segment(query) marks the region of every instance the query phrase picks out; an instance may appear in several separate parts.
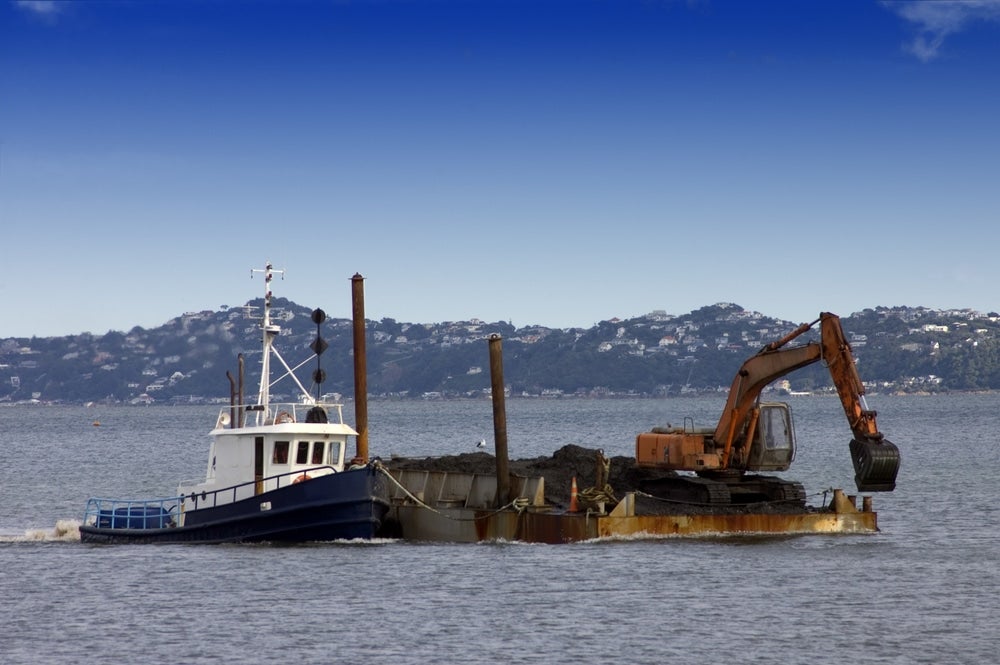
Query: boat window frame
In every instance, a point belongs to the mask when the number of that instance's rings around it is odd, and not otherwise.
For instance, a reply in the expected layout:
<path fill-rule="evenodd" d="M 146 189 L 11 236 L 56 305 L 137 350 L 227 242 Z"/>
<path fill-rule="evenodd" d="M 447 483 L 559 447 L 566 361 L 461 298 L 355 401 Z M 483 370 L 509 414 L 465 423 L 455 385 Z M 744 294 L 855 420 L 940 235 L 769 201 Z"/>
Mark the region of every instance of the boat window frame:
<path fill-rule="evenodd" d="M 310 447 L 310 441 L 306 440 L 298 440 L 296 449 L 295 464 L 298 465 L 304 465 L 308 464 Z"/>
<path fill-rule="evenodd" d="M 290 445 L 290 440 L 276 440 L 272 447 L 272 452 L 271 463 L 274 465 L 288 465 L 289 461 Z M 283 448 L 283 459 L 279 457 L 279 448 Z"/>
<path fill-rule="evenodd" d="M 326 441 L 315 441 L 312 443 L 311 456 L 310 454 L 311 463 L 315 465 L 321 465 L 326 464 L 327 456 L 327 448 Z M 320 453 L 317 461 L 317 450 Z"/>
<path fill-rule="evenodd" d="M 345 455 L 348 442 L 346 437 L 333 436 L 328 440 L 328 456 L 330 466 L 336 466 L 342 463 Z"/>

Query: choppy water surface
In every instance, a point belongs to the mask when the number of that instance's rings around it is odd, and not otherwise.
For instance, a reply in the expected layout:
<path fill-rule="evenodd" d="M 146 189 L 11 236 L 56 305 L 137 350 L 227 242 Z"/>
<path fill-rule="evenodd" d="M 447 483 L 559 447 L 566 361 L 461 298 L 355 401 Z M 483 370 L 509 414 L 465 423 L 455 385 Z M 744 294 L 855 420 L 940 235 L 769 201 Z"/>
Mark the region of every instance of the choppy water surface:
<path fill-rule="evenodd" d="M 0 639 L 1 663 L 499 663 L 707 663 L 995 663 L 1000 642 L 995 626 L 1000 603 L 1000 513 L 995 504 L 1000 394 L 926 397 L 871 396 L 882 432 L 899 446 L 904 459 L 896 493 L 874 495 L 882 532 L 876 535 L 721 539 L 667 539 L 561 545 L 485 544 L 332 543 L 303 546 L 92 546 L 79 544 L 74 528 L 90 495 L 139 497 L 172 493 L 179 479 L 203 476 L 214 407 L 0 407 L 0 589 L 6 620 Z M 720 399 L 507 401 L 509 448 L 515 458 L 549 454 L 564 443 L 603 448 L 609 455 L 630 455 L 636 432 L 691 415 L 700 426 L 713 424 L 723 404 Z M 477 440 L 492 437 L 492 411 L 489 402 L 373 402 L 370 409 L 371 454 L 432 455 L 472 451 Z M 810 495 L 832 487 L 853 488 L 846 422 L 835 397 L 791 397 L 801 448 L 789 476 L 804 482 Z"/>

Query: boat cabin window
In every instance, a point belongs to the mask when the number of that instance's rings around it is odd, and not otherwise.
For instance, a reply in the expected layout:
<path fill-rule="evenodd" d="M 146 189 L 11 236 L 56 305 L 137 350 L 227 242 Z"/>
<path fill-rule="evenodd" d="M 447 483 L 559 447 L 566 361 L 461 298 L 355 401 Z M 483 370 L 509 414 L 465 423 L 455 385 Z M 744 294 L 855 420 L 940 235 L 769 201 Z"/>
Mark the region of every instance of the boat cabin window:
<path fill-rule="evenodd" d="M 288 464 L 289 445 L 289 441 L 276 441 L 274 445 L 272 459 L 272 464 Z"/>
<path fill-rule="evenodd" d="M 314 442 L 313 447 L 311 463 L 314 464 L 323 464 L 325 461 L 326 444 L 322 440 L 317 442 Z"/>
<path fill-rule="evenodd" d="M 308 463 L 309 441 L 299 441 L 298 444 L 296 456 L 296 464 L 304 464 Z"/>

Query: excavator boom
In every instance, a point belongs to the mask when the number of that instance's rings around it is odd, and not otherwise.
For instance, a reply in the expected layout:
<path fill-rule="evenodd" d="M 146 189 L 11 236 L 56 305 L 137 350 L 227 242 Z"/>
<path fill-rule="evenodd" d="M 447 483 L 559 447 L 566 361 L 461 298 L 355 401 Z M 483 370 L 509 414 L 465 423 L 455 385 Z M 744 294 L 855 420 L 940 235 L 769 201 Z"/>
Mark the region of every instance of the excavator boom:
<path fill-rule="evenodd" d="M 877 427 L 875 412 L 868 409 L 864 401 L 864 386 L 858 374 L 852 352 L 837 316 L 823 311 L 815 321 L 800 326 L 784 337 L 769 344 L 744 362 L 734 378 L 723 413 L 712 435 L 687 433 L 677 440 L 654 437 L 672 434 L 653 431 L 653 435 L 641 435 L 637 443 L 637 459 L 646 464 L 658 464 L 653 457 L 670 458 L 670 462 L 659 462 L 676 469 L 688 468 L 688 462 L 677 464 L 676 459 L 695 460 L 690 470 L 742 471 L 755 468 L 751 455 L 761 410 L 760 397 L 764 388 L 777 379 L 796 370 L 822 360 L 829 371 L 853 435 L 850 447 L 858 491 L 893 491 L 900 462 L 898 448 L 882 436 Z M 814 327 L 820 323 L 820 341 L 790 346 L 791 342 Z M 706 438 L 701 454 L 691 454 L 699 449 L 697 441 Z"/>
<path fill-rule="evenodd" d="M 728 466 L 735 443 L 749 421 L 763 388 L 778 378 L 820 360 L 824 361 L 836 389 L 853 435 L 850 448 L 856 474 L 855 479 L 859 491 L 890 491 L 894 489 L 900 461 L 898 449 L 879 432 L 874 411 L 868 409 L 864 401 L 865 388 L 858 374 L 851 348 L 845 336 L 838 316 L 824 311 L 817 320 L 800 326 L 782 339 L 770 344 L 745 362 L 734 379 L 724 412 L 715 431 L 715 442 L 722 442 L 723 467 Z M 814 327 L 817 321 L 820 325 L 820 342 L 788 347 L 788 343 Z"/>
<path fill-rule="evenodd" d="M 882 436 L 878 431 L 875 412 L 867 409 L 863 397 L 865 389 L 857 370 L 850 346 L 845 338 L 838 316 L 824 312 L 821 316 L 821 342 L 824 360 L 836 388 L 853 434 L 858 439 L 870 439 L 881 440 Z"/>

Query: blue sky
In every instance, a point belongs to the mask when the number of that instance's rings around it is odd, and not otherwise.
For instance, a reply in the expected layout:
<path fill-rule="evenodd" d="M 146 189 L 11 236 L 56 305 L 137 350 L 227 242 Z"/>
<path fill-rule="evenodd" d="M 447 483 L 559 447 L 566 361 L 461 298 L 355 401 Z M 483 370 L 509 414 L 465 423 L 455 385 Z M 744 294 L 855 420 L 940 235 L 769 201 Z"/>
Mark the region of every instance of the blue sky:
<path fill-rule="evenodd" d="M 157 326 L 180 313 L 242 304 L 263 291 L 249 271 L 268 260 L 287 271 L 274 293 L 336 316 L 350 316 L 350 276 L 365 276 L 367 317 L 423 323 L 471 318 L 571 328 L 663 310 L 676 315 L 722 301 L 795 322 L 883 305 L 1000 310 L 1000 1 L 947 2 L 664 0 L 467 0 L 20 2 L 0 3 L 0 281 L 0 338 L 60 335 Z"/>

